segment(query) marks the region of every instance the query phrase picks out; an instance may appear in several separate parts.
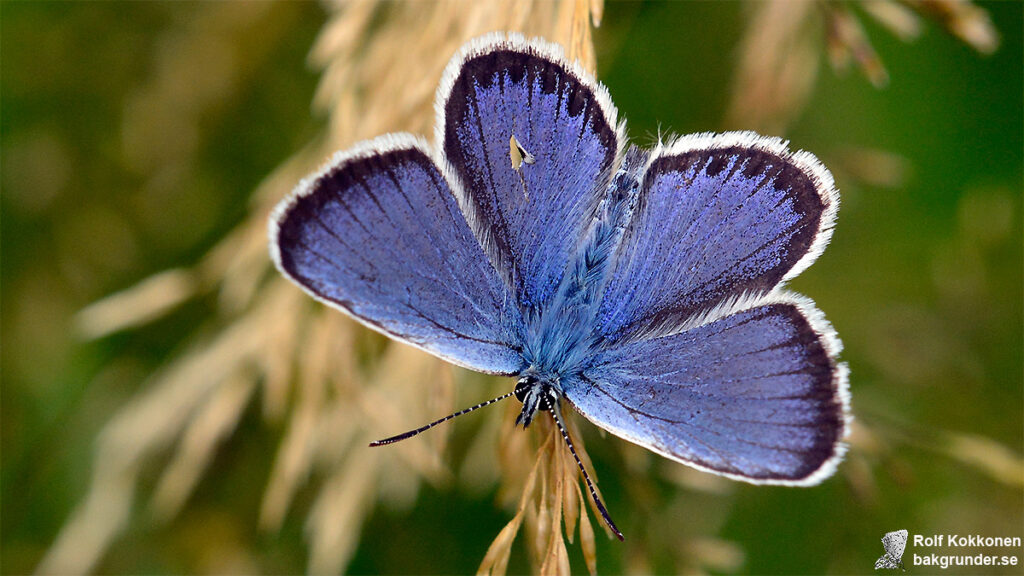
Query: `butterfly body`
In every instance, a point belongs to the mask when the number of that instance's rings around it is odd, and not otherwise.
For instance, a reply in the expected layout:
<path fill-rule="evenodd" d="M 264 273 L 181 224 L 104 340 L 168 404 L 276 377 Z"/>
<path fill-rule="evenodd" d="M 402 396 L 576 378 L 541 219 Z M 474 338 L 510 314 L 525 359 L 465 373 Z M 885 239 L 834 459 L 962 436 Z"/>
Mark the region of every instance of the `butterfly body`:
<path fill-rule="evenodd" d="M 528 381 L 540 390 L 552 390 L 559 400 L 564 394 L 560 384 L 562 379 L 578 379 L 604 342 L 604 336 L 593 329 L 607 275 L 610 261 L 633 212 L 640 184 L 639 180 L 646 154 L 638 148 L 631 147 L 621 168 L 612 178 L 602 200 L 598 205 L 584 242 L 564 275 L 554 296 L 547 304 L 525 312 L 526 332 L 523 362 L 529 367 L 520 376 L 520 382 Z M 532 420 L 531 405 L 525 404 L 520 421 L 528 423 Z"/>

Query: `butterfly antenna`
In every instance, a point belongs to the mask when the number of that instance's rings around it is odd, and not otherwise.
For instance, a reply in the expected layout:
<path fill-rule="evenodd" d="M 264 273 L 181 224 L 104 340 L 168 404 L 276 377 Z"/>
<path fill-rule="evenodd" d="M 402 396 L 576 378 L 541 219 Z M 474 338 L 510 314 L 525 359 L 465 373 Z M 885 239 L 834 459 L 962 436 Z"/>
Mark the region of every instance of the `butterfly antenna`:
<path fill-rule="evenodd" d="M 476 405 L 454 413 L 442 418 L 416 429 L 394 436 L 372 442 L 368 445 L 372 447 L 386 445 L 410 438 L 419 434 L 437 425 L 457 417 L 508 398 L 514 394 L 514 391 L 486 401 Z"/>
<path fill-rule="evenodd" d="M 550 410 L 563 437 L 582 474 L 589 489 L 591 495 L 598 509 L 606 523 L 620 541 L 624 541 L 624 536 L 614 523 L 598 495 L 594 485 L 581 460 L 576 451 L 564 424 L 560 412 L 558 405 L 554 403 Z"/>

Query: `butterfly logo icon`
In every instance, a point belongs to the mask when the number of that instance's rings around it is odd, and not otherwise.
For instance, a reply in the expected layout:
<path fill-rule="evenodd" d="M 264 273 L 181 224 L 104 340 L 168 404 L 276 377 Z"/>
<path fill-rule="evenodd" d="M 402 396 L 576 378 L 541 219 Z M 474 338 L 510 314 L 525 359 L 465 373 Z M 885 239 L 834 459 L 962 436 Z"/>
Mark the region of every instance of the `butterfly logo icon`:
<path fill-rule="evenodd" d="M 314 298 L 345 313 L 370 328 L 465 368 L 517 379 L 512 391 L 417 429 L 371 444 L 382 445 L 408 438 L 453 417 L 514 396 L 523 406 L 516 422 L 526 428 L 539 413 L 550 413 L 575 458 L 603 520 L 621 538 L 575 451 L 561 415 L 567 406 L 616 436 L 698 469 L 757 484 L 813 485 L 832 474 L 843 455 L 850 416 L 846 365 L 838 361 L 840 339 L 811 300 L 781 287 L 817 260 L 831 238 L 839 201 L 831 174 L 811 153 L 790 151 L 784 141 L 747 132 L 686 135 L 646 150 L 631 145 L 606 88 L 549 42 L 496 33 L 471 41 L 454 56 L 443 75 L 435 99 L 436 123 L 433 143 L 409 134 L 387 134 L 339 153 L 277 206 L 269 221 L 270 253 L 279 270 Z"/>
<path fill-rule="evenodd" d="M 902 559 L 908 537 L 908 532 L 906 529 L 886 533 L 881 540 L 886 553 L 875 562 L 875 569 L 898 569 L 905 571 Z"/>

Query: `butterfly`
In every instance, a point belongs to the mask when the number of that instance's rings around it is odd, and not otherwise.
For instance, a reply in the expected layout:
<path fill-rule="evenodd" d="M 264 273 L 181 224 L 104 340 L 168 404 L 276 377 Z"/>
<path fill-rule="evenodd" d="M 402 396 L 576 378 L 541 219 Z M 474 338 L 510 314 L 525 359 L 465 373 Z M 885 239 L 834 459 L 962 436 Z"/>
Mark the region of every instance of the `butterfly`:
<path fill-rule="evenodd" d="M 387 134 L 339 153 L 277 205 L 269 221 L 270 253 L 279 270 L 314 298 L 395 339 L 472 370 L 517 378 L 511 392 L 406 433 L 373 443 L 381 445 L 408 438 L 453 417 L 514 396 L 523 404 L 516 422 L 527 428 L 540 411 L 551 414 L 578 464 L 605 523 L 622 539 L 576 454 L 561 414 L 565 404 L 613 434 L 694 468 L 757 484 L 812 485 L 831 475 L 844 453 L 849 414 L 846 365 L 836 360 L 842 345 L 812 300 L 780 288 L 820 256 L 832 234 L 839 198 L 830 173 L 811 153 L 790 151 L 784 141 L 747 132 L 688 135 L 645 150 L 630 144 L 607 89 L 547 41 L 497 33 L 468 42 L 449 62 L 437 91 L 434 144 L 409 134 Z"/>
<path fill-rule="evenodd" d="M 905 571 L 902 559 L 908 537 L 908 530 L 897 531 L 886 533 L 881 540 L 886 553 L 878 559 L 875 564 L 875 569 L 898 569 Z"/>

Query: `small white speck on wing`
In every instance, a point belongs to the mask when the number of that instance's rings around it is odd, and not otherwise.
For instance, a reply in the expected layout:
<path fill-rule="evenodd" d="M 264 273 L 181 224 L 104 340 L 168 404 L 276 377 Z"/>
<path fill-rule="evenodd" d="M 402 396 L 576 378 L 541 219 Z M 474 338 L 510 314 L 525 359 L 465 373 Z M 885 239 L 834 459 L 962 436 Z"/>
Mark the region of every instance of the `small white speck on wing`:
<path fill-rule="evenodd" d="M 537 159 L 521 145 L 513 133 L 510 138 L 510 156 L 512 168 L 517 171 L 519 171 L 524 163 L 530 165 L 534 164 Z"/>
<path fill-rule="evenodd" d="M 521 170 L 523 164 L 531 165 L 536 162 L 536 158 L 521 145 L 513 133 L 510 137 L 510 157 L 512 169 L 516 171 L 519 177 L 522 186 L 525 200 L 529 200 L 528 193 L 526 187 L 525 179 Z"/>

